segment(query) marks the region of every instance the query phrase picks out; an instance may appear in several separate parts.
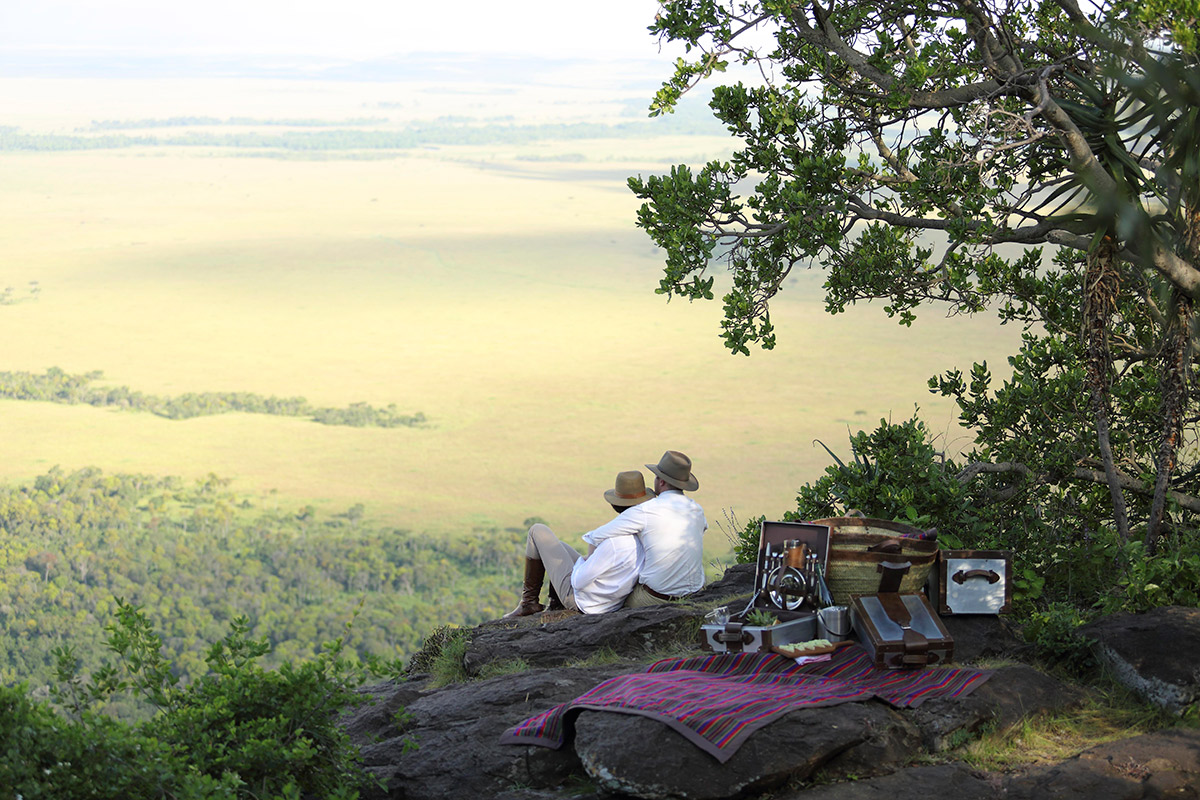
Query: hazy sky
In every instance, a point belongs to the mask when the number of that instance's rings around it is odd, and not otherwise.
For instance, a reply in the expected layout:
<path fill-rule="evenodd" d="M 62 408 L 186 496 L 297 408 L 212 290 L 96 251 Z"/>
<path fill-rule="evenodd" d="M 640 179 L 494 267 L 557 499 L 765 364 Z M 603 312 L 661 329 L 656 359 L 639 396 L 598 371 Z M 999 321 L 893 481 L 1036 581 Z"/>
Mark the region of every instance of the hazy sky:
<path fill-rule="evenodd" d="M 28 49 L 113 50 L 130 53 L 295 54 L 350 58 L 421 52 L 509 53 L 591 57 L 660 57 L 656 40 L 646 31 L 658 7 L 657 0 L 460 0 L 440 4 L 424 0 L 207 0 L 195 3 L 143 0 L 0 0 L 0 47 L 11 51 Z"/>

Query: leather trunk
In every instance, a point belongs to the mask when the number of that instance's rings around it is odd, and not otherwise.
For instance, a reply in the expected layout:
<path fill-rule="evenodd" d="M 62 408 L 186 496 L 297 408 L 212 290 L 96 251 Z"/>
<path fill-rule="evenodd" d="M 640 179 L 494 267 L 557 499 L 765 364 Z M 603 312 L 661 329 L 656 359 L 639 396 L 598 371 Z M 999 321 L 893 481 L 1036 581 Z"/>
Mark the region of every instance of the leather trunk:
<path fill-rule="evenodd" d="M 925 666 L 945 664 L 953 660 L 954 646 L 953 638 L 943 625 L 925 595 L 917 593 L 887 593 L 868 595 L 852 595 L 850 603 L 854 634 L 879 668 L 892 669 L 917 668 Z"/>

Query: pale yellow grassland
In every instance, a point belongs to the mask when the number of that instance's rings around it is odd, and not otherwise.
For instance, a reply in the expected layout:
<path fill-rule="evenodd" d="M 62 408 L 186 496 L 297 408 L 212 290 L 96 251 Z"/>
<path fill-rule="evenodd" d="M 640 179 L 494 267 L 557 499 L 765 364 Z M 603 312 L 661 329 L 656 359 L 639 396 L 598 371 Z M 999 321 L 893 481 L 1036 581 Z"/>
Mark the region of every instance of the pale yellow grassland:
<path fill-rule="evenodd" d="M 383 430 L 325 426 L 298 419 L 239 414 L 174 422 L 132 412 L 0 401 L 0 481 L 26 480 L 53 465 L 193 476 L 214 472 L 284 508 L 311 502 L 332 512 L 362 501 L 376 522 L 436 533 L 464 532 L 478 525 L 512 526 L 536 514 L 564 533 L 580 532 L 608 518 L 601 494 L 619 470 L 641 467 L 672 447 L 693 456 L 714 554 L 727 545 L 716 528 L 726 508 L 743 518 L 791 508 L 796 489 L 831 462 L 814 438 L 845 456 L 847 429 L 874 428 L 880 417 L 907 418 L 915 405 L 954 450 L 967 445 L 949 403 L 928 394 L 924 381 L 937 370 L 1003 357 L 1017 337 L 989 321 L 941 320 L 934 311 L 904 330 L 872 308 L 833 318 L 823 313 L 817 275 L 802 276 L 774 307 L 780 345 L 774 352 L 732 358 L 717 339 L 720 303 L 688 304 L 655 296 L 662 258 L 634 225 L 635 200 L 622 178 L 709 150 L 714 143 L 690 139 L 673 142 L 566 142 L 531 149 L 585 154 L 583 164 L 514 161 L 518 148 L 441 149 L 377 161 L 296 161 L 238 157 L 188 150 L 0 154 L 0 280 L 19 289 L 36 279 L 40 298 L 0 308 L 0 369 L 104 371 L 107 382 L 157 394 L 218 390 L 304 396 L 318 405 L 344 406 L 359 400 L 429 415 L 428 428 Z"/>

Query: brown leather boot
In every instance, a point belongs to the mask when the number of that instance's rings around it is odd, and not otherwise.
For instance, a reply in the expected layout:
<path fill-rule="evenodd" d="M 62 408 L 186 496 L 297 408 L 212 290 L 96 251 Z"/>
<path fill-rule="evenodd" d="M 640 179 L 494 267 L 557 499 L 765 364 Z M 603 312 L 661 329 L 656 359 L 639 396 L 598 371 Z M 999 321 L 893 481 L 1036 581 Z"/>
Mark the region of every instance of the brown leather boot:
<path fill-rule="evenodd" d="M 525 572 L 521 599 L 517 607 L 512 611 L 506 614 L 501 618 L 515 618 L 529 615 L 543 611 L 543 605 L 538 601 L 545 574 L 544 564 L 541 560 L 527 557 L 525 561 Z"/>
<path fill-rule="evenodd" d="M 548 587 L 548 604 L 545 610 L 548 611 L 556 611 L 565 610 L 565 606 L 560 601 L 553 583 L 550 583 Z"/>

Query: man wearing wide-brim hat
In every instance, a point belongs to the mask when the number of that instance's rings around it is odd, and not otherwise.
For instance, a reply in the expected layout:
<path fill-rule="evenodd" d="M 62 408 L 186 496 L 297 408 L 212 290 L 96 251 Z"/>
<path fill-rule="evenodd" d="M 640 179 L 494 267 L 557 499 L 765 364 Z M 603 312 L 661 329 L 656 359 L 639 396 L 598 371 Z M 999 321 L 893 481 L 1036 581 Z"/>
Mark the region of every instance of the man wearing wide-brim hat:
<path fill-rule="evenodd" d="M 590 548 L 586 556 L 560 540 L 546 524 L 538 523 L 530 527 L 527 537 L 525 570 L 521 600 L 517 607 L 503 618 L 513 618 L 541 612 L 540 592 L 544 579 L 549 578 L 549 610 L 569 609 L 588 614 L 602 613 L 620 608 L 636 584 L 643 564 L 643 546 L 636 537 L 616 537 L 597 542 L 584 533 L 583 538 Z M 654 498 L 655 494 L 646 488 L 644 477 L 639 470 L 618 473 L 613 489 L 604 492 L 605 499 L 619 515 Z"/>
<path fill-rule="evenodd" d="M 638 582 L 624 604 L 626 608 L 653 605 L 680 599 L 700 590 L 704 586 L 703 537 L 708 527 L 702 508 L 683 492 L 698 490 L 698 480 L 692 472 L 692 460 L 680 451 L 667 450 L 657 464 L 645 465 L 655 476 L 655 498 L 630 509 L 605 525 L 586 534 L 585 538 L 596 543 L 632 535 L 639 539 L 646 553 Z"/>

